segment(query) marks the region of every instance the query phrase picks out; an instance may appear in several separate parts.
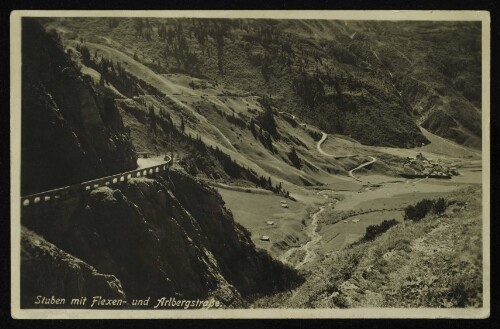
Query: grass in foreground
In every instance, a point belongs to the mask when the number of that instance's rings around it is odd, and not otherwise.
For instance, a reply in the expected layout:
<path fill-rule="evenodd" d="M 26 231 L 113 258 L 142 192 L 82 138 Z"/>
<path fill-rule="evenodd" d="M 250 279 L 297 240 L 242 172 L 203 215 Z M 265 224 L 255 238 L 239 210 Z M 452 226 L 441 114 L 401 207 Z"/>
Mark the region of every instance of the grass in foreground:
<path fill-rule="evenodd" d="M 441 214 L 430 213 L 418 222 L 409 220 L 394 226 L 370 242 L 359 243 L 326 257 L 320 266 L 313 270 L 304 284 L 293 293 L 288 293 L 257 301 L 255 307 L 292 307 L 333 308 L 374 307 L 427 307 L 440 308 L 463 307 L 480 307 L 482 303 L 482 242 L 481 189 L 474 186 L 452 193 L 448 198 L 448 208 Z"/>

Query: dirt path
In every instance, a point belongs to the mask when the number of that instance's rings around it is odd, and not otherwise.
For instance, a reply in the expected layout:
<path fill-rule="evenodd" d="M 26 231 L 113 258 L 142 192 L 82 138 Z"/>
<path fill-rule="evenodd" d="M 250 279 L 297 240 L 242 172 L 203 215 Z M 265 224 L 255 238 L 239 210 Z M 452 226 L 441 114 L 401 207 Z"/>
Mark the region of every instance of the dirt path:
<path fill-rule="evenodd" d="M 414 181 L 411 183 L 413 184 L 417 183 L 421 181 L 426 180 L 429 178 L 427 177 L 423 177 L 425 178 L 421 178 Z"/>
<path fill-rule="evenodd" d="M 126 70 L 135 75 L 165 93 L 165 97 L 167 97 L 177 105 L 185 109 L 194 115 L 200 121 L 208 124 L 214 135 L 220 138 L 223 141 L 214 141 L 217 143 L 233 151 L 237 151 L 229 139 L 215 126 L 209 122 L 207 118 L 197 112 L 191 107 L 185 104 L 177 98 L 180 96 L 202 96 L 194 91 L 186 87 L 177 84 L 162 76 L 157 74 L 148 67 L 130 57 L 126 54 L 118 50 L 105 45 L 90 42 L 87 44 L 108 55 L 110 58 L 113 57 L 126 64 Z M 192 130 L 194 134 L 197 131 Z"/>
<path fill-rule="evenodd" d="M 326 206 L 324 205 L 319 208 L 312 216 L 311 223 L 306 233 L 309 239 L 307 243 L 299 247 L 292 248 L 285 252 L 281 258 L 282 263 L 289 263 L 290 265 L 289 259 L 292 255 L 300 250 L 304 250 L 305 254 L 304 258 L 299 262 L 295 264 L 295 268 L 298 269 L 308 263 L 312 262 L 317 255 L 315 251 L 313 250 L 316 245 L 318 245 L 322 237 L 317 231 L 318 225 L 318 216 L 325 210 Z M 330 206 L 334 203 L 329 202 L 328 206 Z"/>
<path fill-rule="evenodd" d="M 252 193 L 268 195 L 272 195 L 274 194 L 272 191 L 260 188 L 249 187 L 230 185 L 213 181 L 209 179 L 200 178 L 200 181 L 201 180 L 214 187 L 240 192 Z"/>
<path fill-rule="evenodd" d="M 329 157 L 334 156 L 327 153 L 322 150 L 321 145 L 327 138 L 328 135 L 327 134 L 323 132 L 320 141 L 318 141 L 317 145 L 317 149 L 319 153 L 325 156 Z"/>
<path fill-rule="evenodd" d="M 150 167 L 158 165 L 164 162 L 165 162 L 163 154 L 162 156 L 155 156 L 147 158 L 138 158 L 137 161 L 138 169 L 141 169 Z"/>
<path fill-rule="evenodd" d="M 317 147 L 317 151 L 324 156 L 329 157 L 331 157 L 335 159 L 346 158 L 359 156 L 354 154 L 350 155 L 334 155 L 324 152 L 322 148 L 321 147 L 322 143 L 327 139 L 328 136 L 329 135 L 323 132 L 322 131 L 322 136 L 320 140 L 318 142 L 316 146 Z"/>
<path fill-rule="evenodd" d="M 375 157 L 369 156 L 372 159 L 369 161 L 364 163 L 349 171 L 349 176 L 356 180 L 360 182 L 362 182 L 363 181 L 353 175 L 353 172 L 366 166 L 370 165 L 375 162 L 377 161 Z"/>

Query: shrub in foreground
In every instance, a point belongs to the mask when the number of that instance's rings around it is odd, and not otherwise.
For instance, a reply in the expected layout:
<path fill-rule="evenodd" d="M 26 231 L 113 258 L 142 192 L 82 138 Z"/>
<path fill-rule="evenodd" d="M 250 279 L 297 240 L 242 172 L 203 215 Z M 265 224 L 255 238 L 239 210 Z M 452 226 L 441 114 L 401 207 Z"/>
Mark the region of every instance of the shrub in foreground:
<path fill-rule="evenodd" d="M 385 220 L 379 224 L 377 225 L 371 225 L 366 228 L 366 232 L 362 240 L 365 241 L 370 241 L 375 239 L 376 237 L 385 232 L 390 228 L 398 223 L 395 219 L 390 219 L 392 220 Z"/>
<path fill-rule="evenodd" d="M 405 208 L 405 215 L 404 219 L 407 220 L 418 221 L 425 217 L 428 213 L 432 212 L 436 214 L 441 214 L 446 210 L 447 204 L 444 198 L 440 198 L 436 200 L 432 200 L 424 199 L 420 201 L 414 205 L 410 205 Z"/>

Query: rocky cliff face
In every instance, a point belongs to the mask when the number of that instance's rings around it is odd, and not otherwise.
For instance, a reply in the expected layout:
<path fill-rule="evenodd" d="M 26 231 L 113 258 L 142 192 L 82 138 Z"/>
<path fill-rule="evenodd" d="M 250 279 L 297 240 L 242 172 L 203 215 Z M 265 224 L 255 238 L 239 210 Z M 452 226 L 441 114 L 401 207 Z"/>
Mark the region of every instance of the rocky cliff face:
<path fill-rule="evenodd" d="M 24 209 L 22 224 L 39 233 L 56 246 L 96 268 L 98 272 L 114 275 L 120 280 L 127 298 L 154 298 L 175 296 L 189 298 L 200 298 L 215 297 L 226 305 L 240 305 L 247 296 L 286 289 L 301 281 L 295 271 L 272 259 L 266 253 L 256 250 L 247 231 L 233 221 L 232 215 L 223 205 L 223 201 L 216 191 L 181 173 L 171 172 L 153 179 L 141 178 L 131 179 L 118 189 L 103 187 L 86 193 L 71 203 L 50 206 L 42 210 L 36 208 Z"/>
<path fill-rule="evenodd" d="M 107 97 L 87 80 L 83 79 L 78 68 L 63 51 L 56 35 L 46 33 L 36 21 L 24 18 L 22 32 L 22 183 L 21 190 L 24 195 L 67 185 L 118 172 L 135 169 L 136 165 L 136 156 L 130 140 L 125 131 L 122 121 L 112 99 Z"/>
<path fill-rule="evenodd" d="M 215 190 L 186 175 L 173 171 L 152 178 L 135 178 L 111 187 L 103 187 L 81 193 L 66 199 L 30 205 L 22 208 L 21 221 L 25 228 L 22 235 L 22 281 L 23 307 L 48 307 L 35 303 L 37 296 L 57 296 L 63 298 L 98 295 L 105 297 L 134 299 L 170 297 L 207 299 L 212 296 L 227 306 L 241 306 L 247 298 L 255 294 L 264 294 L 289 288 L 302 280 L 294 270 L 274 260 L 264 252 L 256 250 L 247 231 L 233 221 L 232 214 L 224 206 L 223 200 Z M 22 194 L 37 192 L 135 168 L 136 160 L 134 148 L 124 128 L 122 119 L 111 98 L 106 97 L 104 89 L 83 78 L 77 67 L 63 51 L 55 34 L 47 34 L 36 21 L 28 19 L 23 21 L 22 150 Z"/>
<path fill-rule="evenodd" d="M 72 298 L 85 298 L 89 299 L 97 295 L 107 298 L 125 298 L 120 281 L 115 276 L 100 274 L 95 268 L 63 251 L 33 232 L 23 227 L 21 234 L 21 307 L 29 308 L 38 305 L 43 305 L 44 301 L 40 298 L 44 297 L 49 299 L 54 295 L 54 299 L 65 298 L 67 302 L 58 306 L 67 308 Z"/>

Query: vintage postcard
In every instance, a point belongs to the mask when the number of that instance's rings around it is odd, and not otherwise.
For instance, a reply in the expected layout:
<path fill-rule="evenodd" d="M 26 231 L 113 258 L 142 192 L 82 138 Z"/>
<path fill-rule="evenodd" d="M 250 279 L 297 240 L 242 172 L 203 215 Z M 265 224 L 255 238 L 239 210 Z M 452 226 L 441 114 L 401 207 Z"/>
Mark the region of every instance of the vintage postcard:
<path fill-rule="evenodd" d="M 17 319 L 142 318 L 486 318 L 490 311 L 489 203 L 490 13 L 475 11 L 14 11 L 11 16 L 11 158 L 12 316 Z"/>

